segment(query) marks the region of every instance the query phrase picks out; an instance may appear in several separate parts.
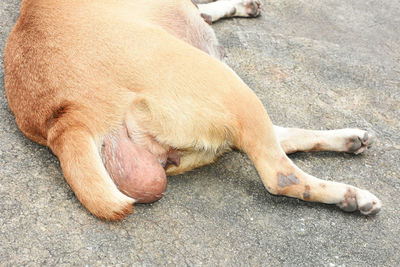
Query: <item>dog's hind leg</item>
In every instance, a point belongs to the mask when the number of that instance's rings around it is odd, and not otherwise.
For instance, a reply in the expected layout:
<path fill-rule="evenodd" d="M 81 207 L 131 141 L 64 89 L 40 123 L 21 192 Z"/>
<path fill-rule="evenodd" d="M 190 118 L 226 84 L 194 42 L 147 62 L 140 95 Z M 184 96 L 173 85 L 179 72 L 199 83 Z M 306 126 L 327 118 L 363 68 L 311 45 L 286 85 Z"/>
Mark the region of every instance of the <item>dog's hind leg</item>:
<path fill-rule="evenodd" d="M 261 2 L 258 0 L 232 0 L 228 1 L 224 0 L 222 1 L 218 1 L 205 4 L 199 4 L 198 7 L 204 19 L 210 24 L 222 18 L 237 17 L 255 17 L 259 15 L 261 11 Z"/>
<path fill-rule="evenodd" d="M 250 92 L 246 95 L 238 95 L 237 97 L 242 103 L 235 103 L 231 107 L 237 118 L 240 126 L 238 134 L 235 139 L 235 145 L 240 149 L 247 153 L 250 158 L 254 163 L 259 174 L 267 190 L 272 194 L 281 195 L 298 198 L 306 201 L 321 202 L 329 204 L 335 204 L 345 211 L 353 211 L 358 210 L 365 215 L 374 214 L 380 210 L 381 204 L 380 200 L 375 196 L 367 191 L 346 184 L 335 182 L 322 180 L 305 173 L 296 166 L 286 155 L 280 145 L 272 124 L 266 112 L 261 103 L 252 92 Z"/>
<path fill-rule="evenodd" d="M 293 153 L 299 151 L 328 151 L 345 152 L 357 154 L 361 153 L 371 146 L 374 141 L 374 135 L 359 129 L 316 130 L 309 130 L 294 128 L 287 128 L 276 126 L 274 126 L 275 132 L 282 148 L 285 152 L 287 154 Z"/>

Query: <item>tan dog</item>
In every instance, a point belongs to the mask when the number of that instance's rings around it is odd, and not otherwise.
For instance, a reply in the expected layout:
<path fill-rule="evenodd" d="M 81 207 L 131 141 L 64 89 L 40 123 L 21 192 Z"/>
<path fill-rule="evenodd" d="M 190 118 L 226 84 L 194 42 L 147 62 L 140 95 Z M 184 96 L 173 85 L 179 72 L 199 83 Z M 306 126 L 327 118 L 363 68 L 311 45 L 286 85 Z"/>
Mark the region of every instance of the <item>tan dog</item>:
<path fill-rule="evenodd" d="M 356 129 L 346 129 L 330 131 L 315 131 L 282 128 L 273 126 L 262 104 L 255 95 L 232 70 L 216 58 L 221 58 L 221 49 L 211 28 L 204 21 L 198 8 L 189 0 L 99 0 L 93 1 L 71 0 L 24 0 L 21 7 L 21 15 L 8 40 L 4 53 L 6 91 L 10 108 L 14 112 L 18 126 L 27 137 L 50 148 L 59 159 L 65 178 L 83 205 L 96 216 L 111 220 L 121 219 L 132 210 L 133 202 L 150 202 L 159 199 L 165 190 L 167 175 L 178 174 L 214 161 L 218 156 L 234 147 L 244 151 L 254 163 L 266 188 L 270 193 L 299 198 L 304 200 L 336 204 L 346 211 L 360 210 L 364 214 L 376 214 L 380 209 L 381 203 L 375 196 L 367 191 L 345 184 L 321 180 L 302 172 L 285 154 L 297 151 L 330 150 L 360 153 L 372 143 L 372 138 L 367 132 Z M 248 15 L 257 15 L 259 8 L 257 4 Z M 250 1 L 238 1 L 246 4 Z"/>

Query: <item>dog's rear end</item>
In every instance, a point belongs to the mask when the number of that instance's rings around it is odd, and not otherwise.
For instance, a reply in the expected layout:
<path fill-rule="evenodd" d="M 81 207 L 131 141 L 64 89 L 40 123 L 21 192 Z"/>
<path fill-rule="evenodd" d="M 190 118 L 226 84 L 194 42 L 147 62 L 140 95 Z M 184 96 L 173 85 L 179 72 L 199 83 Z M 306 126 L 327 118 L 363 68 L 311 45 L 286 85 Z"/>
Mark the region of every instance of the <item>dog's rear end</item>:
<path fill-rule="evenodd" d="M 18 126 L 33 141 L 49 146 L 59 159 L 66 179 L 79 199 L 91 212 L 100 217 L 110 219 L 118 219 L 131 212 L 132 202 L 151 202 L 161 197 L 167 183 L 163 167 L 169 162 L 171 147 L 153 140 L 133 119 L 127 122 L 128 110 L 143 114 L 140 108 L 146 108 L 146 100 L 142 96 L 164 87 L 167 94 L 179 97 L 180 92 L 171 91 L 171 85 L 160 82 L 160 73 L 165 76 L 178 72 L 185 76 L 189 70 L 179 65 L 179 61 L 172 60 L 176 51 L 189 58 L 194 48 L 176 39 L 176 36 L 219 58 L 220 49 L 213 33 L 200 16 L 193 16 L 198 11 L 190 1 L 143 1 L 97 1 L 93 3 L 78 1 L 35 1 L 25 0 L 21 7 L 21 15 L 8 40 L 5 52 L 6 89 L 9 105 L 15 115 Z M 114 184 L 123 184 L 131 180 L 130 188 L 133 199 L 121 193 Z M 179 115 L 180 107 L 173 107 L 168 111 Z M 171 123 L 175 118 L 164 118 Z M 162 97 L 162 93 L 156 93 L 156 98 Z M 130 139 L 135 135 L 135 143 Z M 184 25 L 194 29 L 185 29 Z"/>
<path fill-rule="evenodd" d="M 288 159 L 277 140 L 273 126 L 261 103 L 250 89 L 226 65 L 215 59 L 221 57 L 221 50 L 212 31 L 201 17 L 199 11 L 190 0 L 164 1 L 74 1 L 24 0 L 21 9 L 21 16 L 10 36 L 5 51 L 6 91 L 10 107 L 16 117 L 17 124 L 27 137 L 41 144 L 49 146 L 59 159 L 66 179 L 81 202 L 96 216 L 112 220 L 119 219 L 131 211 L 132 203 L 155 201 L 161 197 L 166 185 L 165 169 L 167 174 L 177 174 L 211 162 L 219 155 L 233 146 L 246 152 L 255 164 L 266 187 L 271 193 L 288 195 L 306 200 L 337 204 L 346 210 L 360 209 L 365 214 L 376 213 L 380 207 L 380 201 L 369 192 L 342 184 L 323 181 L 302 172 Z"/>

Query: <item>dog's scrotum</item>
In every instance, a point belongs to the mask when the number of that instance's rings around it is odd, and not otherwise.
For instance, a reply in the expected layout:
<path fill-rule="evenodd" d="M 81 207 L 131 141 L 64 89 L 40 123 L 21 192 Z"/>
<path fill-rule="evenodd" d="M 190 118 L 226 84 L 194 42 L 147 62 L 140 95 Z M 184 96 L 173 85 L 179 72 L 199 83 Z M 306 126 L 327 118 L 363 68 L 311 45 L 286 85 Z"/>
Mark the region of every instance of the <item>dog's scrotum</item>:
<path fill-rule="evenodd" d="M 122 127 L 120 130 L 106 137 L 102 146 L 102 156 L 104 164 L 108 172 L 120 191 L 126 195 L 134 199 L 139 203 L 146 203 L 153 202 L 161 198 L 166 188 L 167 180 L 165 172 L 160 163 L 154 155 L 147 150 L 133 142 L 129 137 L 126 128 Z"/>

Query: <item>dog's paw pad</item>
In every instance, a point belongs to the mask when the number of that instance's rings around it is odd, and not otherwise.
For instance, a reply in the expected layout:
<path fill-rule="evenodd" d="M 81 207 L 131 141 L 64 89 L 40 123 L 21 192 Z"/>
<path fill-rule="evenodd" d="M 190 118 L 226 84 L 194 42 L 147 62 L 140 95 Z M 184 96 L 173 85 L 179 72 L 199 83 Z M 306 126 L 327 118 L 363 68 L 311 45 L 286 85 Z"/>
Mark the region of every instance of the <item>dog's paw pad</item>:
<path fill-rule="evenodd" d="M 373 144 L 375 138 L 374 135 L 369 133 L 365 131 L 360 130 L 357 134 L 350 136 L 347 140 L 346 144 L 349 153 L 359 154 L 366 150 L 368 148 Z"/>
<path fill-rule="evenodd" d="M 339 206 L 343 211 L 350 212 L 356 211 L 358 207 L 357 204 L 356 199 L 354 198 L 350 198 L 352 199 L 347 199 L 339 204 Z"/>

